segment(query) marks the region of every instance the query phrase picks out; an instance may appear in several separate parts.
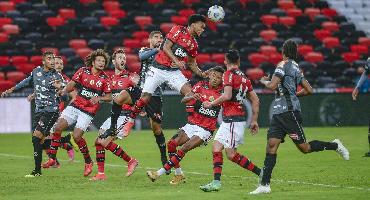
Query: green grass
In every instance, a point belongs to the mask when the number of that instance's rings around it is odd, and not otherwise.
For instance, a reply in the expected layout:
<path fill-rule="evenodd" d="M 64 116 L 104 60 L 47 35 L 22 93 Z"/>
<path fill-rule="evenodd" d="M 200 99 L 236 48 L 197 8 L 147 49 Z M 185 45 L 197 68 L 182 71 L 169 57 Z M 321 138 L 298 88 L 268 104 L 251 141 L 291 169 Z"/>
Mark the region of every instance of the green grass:
<path fill-rule="evenodd" d="M 257 177 L 251 173 L 242 169 L 224 158 L 222 182 L 222 190 L 215 193 L 205 193 L 197 188 L 201 185 L 207 183 L 212 179 L 212 163 L 211 144 L 205 147 L 198 148 L 188 153 L 181 164 L 187 178 L 187 183 L 172 187 L 169 182 L 172 175 L 162 177 L 157 181 L 153 183 L 147 179 L 145 172 L 148 168 L 160 168 L 159 153 L 153 135 L 148 131 L 133 132 L 126 140 L 118 142 L 129 154 L 140 161 L 140 168 L 129 178 L 124 177 L 127 165 L 107 151 L 106 170 L 107 180 L 103 182 L 91 182 L 82 175 L 83 171 L 82 154 L 76 153 L 77 162 L 73 163 L 62 161 L 62 168 L 43 170 L 43 177 L 28 179 L 23 177 L 33 169 L 32 147 L 30 134 L 0 135 L 0 199 L 111 199 L 115 198 L 126 199 L 213 199 L 350 199 L 368 199 L 370 195 L 370 158 L 361 157 L 368 150 L 367 137 L 367 127 L 340 127 L 336 128 L 309 128 L 305 129 L 307 140 L 313 139 L 329 141 L 339 137 L 351 152 L 351 161 L 343 161 L 334 151 L 328 151 L 304 155 L 299 152 L 289 138 L 280 147 L 276 166 L 273 174 L 272 193 L 268 195 L 251 196 L 247 193 L 254 190 L 257 182 Z M 237 150 L 252 159 L 259 167 L 263 164 L 265 152 L 266 130 L 262 129 L 256 137 L 246 133 L 245 143 Z M 96 157 L 93 143 L 96 133 L 90 131 L 86 136 L 93 159 Z M 59 159 L 68 160 L 64 149 L 58 152 Z M 176 130 L 165 130 L 167 140 L 174 134 Z M 94 174 L 97 166 L 94 166 Z"/>

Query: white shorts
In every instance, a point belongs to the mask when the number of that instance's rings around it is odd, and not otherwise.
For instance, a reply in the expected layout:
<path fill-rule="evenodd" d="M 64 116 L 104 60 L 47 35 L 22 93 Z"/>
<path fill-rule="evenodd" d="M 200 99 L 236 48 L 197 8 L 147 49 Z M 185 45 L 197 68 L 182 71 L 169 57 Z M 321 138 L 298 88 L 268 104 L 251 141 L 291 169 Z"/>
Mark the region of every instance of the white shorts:
<path fill-rule="evenodd" d="M 121 138 L 123 137 L 123 133 L 122 129 L 123 130 L 121 126 L 123 124 L 127 117 L 125 116 L 119 116 L 118 120 L 117 121 L 117 128 L 118 126 L 120 130 L 119 131 L 117 135 L 117 137 Z M 110 128 L 111 124 L 111 119 L 110 117 L 101 125 L 100 129 L 104 131 L 100 132 L 103 133 Z"/>
<path fill-rule="evenodd" d="M 60 117 L 66 120 L 69 126 L 75 123 L 76 123 L 75 128 L 78 128 L 82 130 L 82 131 L 86 131 L 93 119 L 93 117 L 92 117 L 87 114 L 76 108 L 71 106 L 67 106 L 63 111 Z"/>
<path fill-rule="evenodd" d="M 146 74 L 145 82 L 143 88 L 142 92 L 153 94 L 157 87 L 161 85 L 161 84 L 165 82 L 173 89 L 179 92 L 184 84 L 186 84 L 188 81 L 185 77 L 180 70 L 173 71 L 169 71 L 156 68 L 152 66 L 150 66 Z"/>
<path fill-rule="evenodd" d="M 185 133 L 188 137 L 189 139 L 193 136 L 197 136 L 201 138 L 203 140 L 203 144 L 206 145 L 212 137 L 212 133 L 199 126 L 190 124 L 187 124 L 181 128 Z"/>
<path fill-rule="evenodd" d="M 246 126 L 246 122 L 244 121 L 242 122 L 234 122 L 228 123 L 222 122 L 215 136 L 215 140 L 219 141 L 224 147 L 225 148 L 236 148 L 241 144 L 243 144 L 244 137 L 244 133 Z"/>

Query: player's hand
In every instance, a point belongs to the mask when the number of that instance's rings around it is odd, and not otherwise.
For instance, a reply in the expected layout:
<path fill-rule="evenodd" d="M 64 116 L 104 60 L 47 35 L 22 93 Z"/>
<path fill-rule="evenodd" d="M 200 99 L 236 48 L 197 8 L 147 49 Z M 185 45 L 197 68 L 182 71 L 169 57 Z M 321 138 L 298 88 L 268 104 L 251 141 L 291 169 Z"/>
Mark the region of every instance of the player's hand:
<path fill-rule="evenodd" d="M 171 66 L 176 67 L 183 70 L 183 69 L 187 68 L 185 66 L 185 62 L 184 61 L 180 61 L 176 60 L 177 61 L 173 61 L 171 64 Z"/>
<path fill-rule="evenodd" d="M 202 106 L 205 108 L 211 108 L 212 106 L 211 102 L 207 101 L 206 101 L 202 103 Z"/>
<path fill-rule="evenodd" d="M 10 94 L 14 91 L 14 87 L 11 88 L 5 91 L 1 94 L 1 97 L 4 97 Z"/>
<path fill-rule="evenodd" d="M 358 88 L 354 88 L 353 92 L 352 93 L 352 97 L 353 101 L 356 101 L 358 96 L 359 92 Z"/>
<path fill-rule="evenodd" d="M 250 126 L 250 130 L 252 134 L 253 135 L 257 134 L 259 130 L 259 126 L 257 122 L 258 121 L 252 121 Z"/>
<path fill-rule="evenodd" d="M 210 73 L 210 72 L 208 69 L 207 71 L 201 72 L 201 77 L 204 78 L 208 78 Z"/>
<path fill-rule="evenodd" d="M 100 99 L 100 97 L 94 97 L 90 99 L 90 101 L 92 104 L 96 104 L 99 103 Z"/>
<path fill-rule="evenodd" d="M 200 100 L 201 98 L 201 94 L 197 93 L 194 93 L 192 97 L 193 99 Z"/>
<path fill-rule="evenodd" d="M 35 94 L 33 94 L 35 93 L 31 94 L 27 96 L 27 100 L 30 102 L 35 98 Z"/>

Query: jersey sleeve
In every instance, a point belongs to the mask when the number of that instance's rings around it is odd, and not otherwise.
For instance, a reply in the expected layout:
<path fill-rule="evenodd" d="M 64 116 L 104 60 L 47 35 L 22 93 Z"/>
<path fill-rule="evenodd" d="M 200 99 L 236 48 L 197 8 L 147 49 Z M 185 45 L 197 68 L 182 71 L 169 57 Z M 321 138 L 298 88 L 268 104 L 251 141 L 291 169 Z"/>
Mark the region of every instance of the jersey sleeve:
<path fill-rule="evenodd" d="M 284 69 L 283 67 L 276 67 L 276 68 L 273 74 L 274 75 L 280 78 L 280 79 L 284 77 L 285 74 Z"/>
<path fill-rule="evenodd" d="M 247 87 L 248 87 L 247 92 L 249 92 L 253 91 L 253 87 L 251 81 L 248 79 L 246 83 Z"/>
<path fill-rule="evenodd" d="M 83 68 L 81 68 L 73 75 L 72 80 L 76 82 L 76 83 L 80 83 L 81 85 L 81 79 L 83 72 Z"/>
<path fill-rule="evenodd" d="M 200 90 L 202 82 L 201 81 L 199 82 L 193 86 L 192 91 L 195 93 L 200 93 Z"/>
<path fill-rule="evenodd" d="M 173 26 L 169 32 L 168 34 L 167 32 L 166 38 L 172 41 L 172 42 L 176 42 L 179 37 L 180 33 L 181 33 L 181 29 L 180 26 L 175 26 L 174 27 Z"/>
<path fill-rule="evenodd" d="M 224 88 L 226 86 L 232 86 L 233 73 L 230 72 L 232 71 L 227 71 L 223 74 L 222 81 L 223 79 L 223 84 Z"/>

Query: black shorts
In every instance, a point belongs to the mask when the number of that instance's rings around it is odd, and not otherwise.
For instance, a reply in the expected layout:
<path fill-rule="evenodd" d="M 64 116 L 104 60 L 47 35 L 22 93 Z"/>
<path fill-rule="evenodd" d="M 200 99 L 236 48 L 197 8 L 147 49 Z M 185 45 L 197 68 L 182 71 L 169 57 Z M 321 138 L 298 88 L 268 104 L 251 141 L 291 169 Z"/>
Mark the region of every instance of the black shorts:
<path fill-rule="evenodd" d="M 33 131 L 35 131 L 36 130 L 41 132 L 44 136 L 48 136 L 50 134 L 50 130 L 56 122 L 59 117 L 59 112 L 38 112 L 40 113 L 35 113 L 35 115 L 33 125 Z"/>
<path fill-rule="evenodd" d="M 295 144 L 301 144 L 306 142 L 306 140 L 302 126 L 302 119 L 301 115 L 299 111 L 293 111 L 295 112 L 289 111 L 291 112 L 287 112 L 279 114 L 273 115 L 270 124 L 267 136 L 267 139 L 271 138 L 275 138 L 280 139 L 284 142 L 285 135 L 288 134 L 289 136 Z"/>
<path fill-rule="evenodd" d="M 126 90 L 129 94 L 131 98 L 133 104 L 135 104 L 135 103 L 139 98 L 140 100 L 141 94 L 141 89 L 138 87 L 133 87 L 131 88 L 127 90 Z"/>
<path fill-rule="evenodd" d="M 150 99 L 149 103 L 145 106 L 145 110 L 147 114 L 147 116 L 153 120 L 153 121 L 159 123 L 159 125 L 162 121 L 162 115 L 163 117 L 162 108 L 162 98 L 159 96 L 152 96 Z"/>

